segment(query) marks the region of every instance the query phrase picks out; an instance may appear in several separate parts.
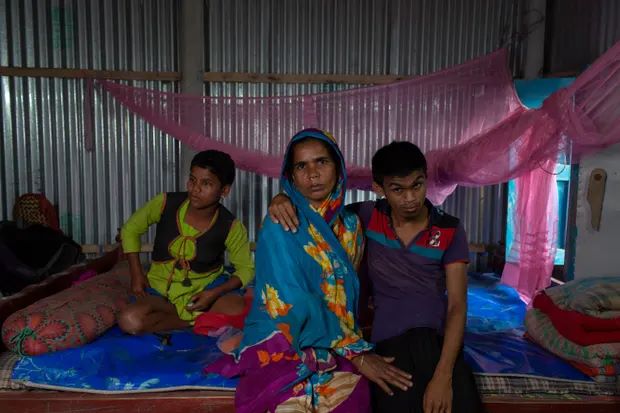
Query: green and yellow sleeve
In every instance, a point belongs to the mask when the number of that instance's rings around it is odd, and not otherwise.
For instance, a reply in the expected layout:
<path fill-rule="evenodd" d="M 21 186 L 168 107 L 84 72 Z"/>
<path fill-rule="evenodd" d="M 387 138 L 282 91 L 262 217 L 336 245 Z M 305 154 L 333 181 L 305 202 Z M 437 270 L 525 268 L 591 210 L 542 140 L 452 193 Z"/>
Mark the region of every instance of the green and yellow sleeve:
<path fill-rule="evenodd" d="M 165 194 L 161 193 L 150 200 L 139 209 L 126 221 L 121 230 L 122 247 L 125 253 L 133 253 L 140 252 L 141 248 L 141 237 L 148 229 L 151 225 L 159 222 L 165 202 Z"/>
<path fill-rule="evenodd" d="M 246 228 L 239 220 L 235 219 L 225 241 L 225 245 L 229 256 L 229 260 L 236 270 L 233 275 L 238 276 L 244 287 L 254 279 L 254 264 L 250 249 L 250 245 Z"/>

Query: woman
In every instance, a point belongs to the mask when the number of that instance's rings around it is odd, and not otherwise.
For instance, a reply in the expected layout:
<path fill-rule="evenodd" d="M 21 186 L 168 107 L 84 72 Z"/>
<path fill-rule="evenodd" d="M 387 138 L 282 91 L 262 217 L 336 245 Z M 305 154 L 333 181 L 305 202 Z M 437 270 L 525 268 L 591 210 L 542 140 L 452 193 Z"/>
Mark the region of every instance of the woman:
<path fill-rule="evenodd" d="M 288 146 L 283 164 L 281 183 L 299 212 L 300 230 L 291 234 L 267 218 L 260 233 L 256 256 L 256 283 L 254 303 L 245 324 L 243 339 L 230 358 L 208 367 L 206 371 L 219 373 L 228 377 L 241 376 L 236 395 L 236 411 L 240 413 L 261 412 L 366 412 L 370 410 L 367 378 L 378 383 L 389 394 L 389 384 L 405 389 L 411 386 L 411 376 L 390 365 L 393 359 L 381 357 L 372 353 L 372 345 L 363 339 L 355 319 L 359 286 L 355 268 L 362 256 L 363 238 L 360 222 L 355 214 L 345 212 L 343 208 L 346 174 L 343 157 L 332 137 L 325 132 L 314 129 L 306 129 L 296 134 Z"/>

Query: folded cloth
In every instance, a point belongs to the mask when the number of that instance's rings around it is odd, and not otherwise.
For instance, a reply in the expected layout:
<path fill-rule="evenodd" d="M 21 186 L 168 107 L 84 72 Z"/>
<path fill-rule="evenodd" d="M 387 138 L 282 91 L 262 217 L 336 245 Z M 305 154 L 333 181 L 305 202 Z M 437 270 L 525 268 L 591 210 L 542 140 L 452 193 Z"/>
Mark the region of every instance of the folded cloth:
<path fill-rule="evenodd" d="M 584 346 L 603 343 L 620 343 L 620 318 L 615 318 L 607 319 L 594 317 L 583 314 L 576 311 L 560 309 L 545 292 L 541 292 L 534 298 L 533 307 L 540 310 L 548 316 L 557 332 L 569 340 L 579 345 Z"/>
<path fill-rule="evenodd" d="M 581 346 L 569 340 L 558 333 L 548 316 L 536 308 L 532 308 L 526 313 L 525 324 L 528 337 L 552 353 L 566 360 L 579 362 L 588 366 L 598 368 L 620 361 L 620 343 L 604 343 L 586 346 Z"/>
<path fill-rule="evenodd" d="M 573 366 L 585 374 L 594 378 L 595 381 L 612 382 L 617 381 L 618 376 L 620 376 L 620 363 L 611 364 L 611 363 L 597 368 L 589 366 L 579 362 L 573 361 L 569 361 Z"/>
<path fill-rule="evenodd" d="M 620 276 L 615 277 L 606 277 L 588 278 L 569 282 L 563 285 L 549 288 L 545 291 L 557 306 L 563 309 L 576 311 L 581 313 L 600 318 L 620 318 Z"/>
<path fill-rule="evenodd" d="M 222 328 L 223 327 L 231 326 L 237 329 L 242 329 L 244 325 L 245 319 L 247 316 L 251 307 L 253 297 L 250 295 L 245 295 L 244 300 L 245 302 L 243 312 L 236 315 L 232 315 L 210 311 L 204 313 L 196 318 L 193 329 L 196 334 L 208 335 L 212 332 Z"/>

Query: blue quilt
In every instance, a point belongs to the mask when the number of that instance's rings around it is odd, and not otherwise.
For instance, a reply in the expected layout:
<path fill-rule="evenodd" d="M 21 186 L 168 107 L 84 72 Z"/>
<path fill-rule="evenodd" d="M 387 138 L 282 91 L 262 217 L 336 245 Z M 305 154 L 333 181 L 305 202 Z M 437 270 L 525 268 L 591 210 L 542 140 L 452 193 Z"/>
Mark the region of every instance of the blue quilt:
<path fill-rule="evenodd" d="M 544 377 L 574 381 L 585 381 L 592 382 L 591 378 L 585 375 L 558 357 L 524 338 L 524 321 L 526 306 L 520 299 L 518 293 L 513 288 L 499 283 L 498 277 L 488 274 L 470 274 L 468 288 L 468 312 L 466 329 L 464 354 L 467 362 L 475 373 L 479 374 Z"/>
<path fill-rule="evenodd" d="M 207 375 L 202 372 L 204 366 L 218 358 L 221 354 L 215 344 L 215 338 L 197 335 L 188 330 L 173 332 L 168 339 L 151 334 L 140 336 L 128 336 L 115 327 L 93 342 L 81 347 L 33 357 L 24 357 L 17 363 L 12 376 L 13 380 L 21 381 L 30 386 L 98 392 L 137 392 L 187 389 L 228 389 L 233 390 L 236 386 L 236 380 L 228 379 L 215 375 Z"/>
<path fill-rule="evenodd" d="M 483 333 L 505 331 L 523 327 L 526 310 L 525 303 L 520 299 L 517 291 L 511 287 L 500 283 L 498 277 L 492 274 L 470 273 L 468 281 L 468 310 L 466 330 L 470 332 Z"/>
<path fill-rule="evenodd" d="M 190 330 L 174 332 L 168 340 L 152 334 L 137 337 L 124 334 L 117 328 L 113 328 L 97 340 L 83 347 L 32 357 L 24 357 L 16 365 L 12 378 L 31 386 L 37 387 L 107 393 L 156 391 L 190 389 L 205 389 L 234 390 L 237 380 L 202 373 L 203 367 L 221 356 L 213 338 L 193 334 Z M 465 338 L 465 358 L 476 374 L 483 374 L 549 377 L 569 380 L 588 381 L 592 380 L 547 351 L 523 338 L 523 321 L 526 309 L 515 290 L 499 283 L 497 277 L 485 275 L 471 275 L 468 294 L 469 305 L 467 327 Z"/>

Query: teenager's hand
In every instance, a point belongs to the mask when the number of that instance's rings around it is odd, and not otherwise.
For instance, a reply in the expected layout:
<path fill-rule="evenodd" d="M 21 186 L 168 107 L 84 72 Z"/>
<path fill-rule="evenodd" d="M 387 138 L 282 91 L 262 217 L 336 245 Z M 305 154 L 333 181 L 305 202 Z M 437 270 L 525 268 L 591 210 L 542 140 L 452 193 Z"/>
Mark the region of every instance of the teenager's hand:
<path fill-rule="evenodd" d="M 363 353 L 365 354 L 353 358 L 352 362 L 356 367 L 360 373 L 383 389 L 388 395 L 393 395 L 393 392 L 389 385 L 399 388 L 404 391 L 413 386 L 412 380 L 412 376 L 396 367 L 390 364 L 394 361 L 394 357 L 383 357 L 373 353 Z"/>
<path fill-rule="evenodd" d="M 141 274 L 140 275 L 132 276 L 131 279 L 131 288 L 133 295 L 139 297 L 143 297 L 147 295 L 145 290 L 149 287 L 148 279 L 145 275 Z"/>
<path fill-rule="evenodd" d="M 132 294 L 137 297 L 143 297 L 147 295 L 145 289 L 149 287 L 148 279 L 144 273 L 140 262 L 139 253 L 128 253 L 127 258 L 129 266 L 130 273 L 131 289 Z"/>
<path fill-rule="evenodd" d="M 204 311 L 211 307 L 215 301 L 219 298 L 220 294 L 216 291 L 212 290 L 207 290 L 194 295 L 190 300 L 190 304 L 186 307 L 188 311 Z"/>
<path fill-rule="evenodd" d="M 277 194 L 272 200 L 268 209 L 271 220 L 277 224 L 281 224 L 286 231 L 296 232 L 298 228 L 299 224 L 295 208 L 293 206 L 289 198 L 284 194 Z"/>
<path fill-rule="evenodd" d="M 450 377 L 440 376 L 435 375 L 428 384 L 424 394 L 423 405 L 424 413 L 451 413 L 453 393 L 452 386 L 452 381 Z"/>

